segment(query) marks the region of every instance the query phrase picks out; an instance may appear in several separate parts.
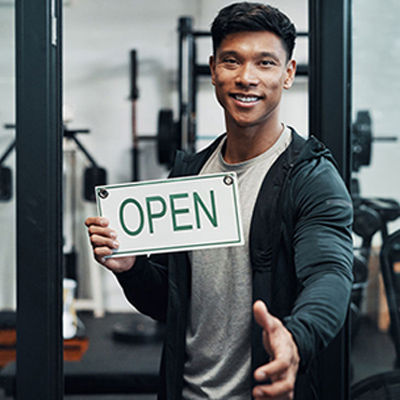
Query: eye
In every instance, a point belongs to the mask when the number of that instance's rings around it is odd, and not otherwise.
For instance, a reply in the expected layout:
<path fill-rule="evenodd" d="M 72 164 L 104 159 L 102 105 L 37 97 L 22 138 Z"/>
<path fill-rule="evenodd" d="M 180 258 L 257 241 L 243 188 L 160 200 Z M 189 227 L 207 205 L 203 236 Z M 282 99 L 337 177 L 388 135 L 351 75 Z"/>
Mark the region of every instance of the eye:
<path fill-rule="evenodd" d="M 233 58 L 224 58 L 223 61 L 224 63 L 231 64 L 236 64 L 237 62 L 237 60 Z"/>
<path fill-rule="evenodd" d="M 263 59 L 265 60 L 261 60 L 260 64 L 264 67 L 268 67 L 276 64 L 275 63 L 273 60 L 267 59 Z"/>

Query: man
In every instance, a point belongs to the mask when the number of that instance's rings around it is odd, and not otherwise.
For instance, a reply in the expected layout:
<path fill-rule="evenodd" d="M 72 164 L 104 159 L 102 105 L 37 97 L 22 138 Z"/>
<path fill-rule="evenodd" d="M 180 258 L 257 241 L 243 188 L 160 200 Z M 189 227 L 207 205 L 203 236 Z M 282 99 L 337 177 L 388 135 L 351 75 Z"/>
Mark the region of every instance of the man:
<path fill-rule="evenodd" d="M 222 9 L 212 24 L 213 54 L 210 58 L 211 75 L 217 98 L 225 112 L 226 132 L 206 149 L 195 155 L 178 154 L 170 176 L 232 171 L 237 172 L 240 192 L 242 220 L 246 242 L 244 246 L 147 257 L 106 259 L 118 245 L 114 232 L 105 218 L 93 217 L 86 220 L 96 259 L 116 274 L 128 299 L 142 312 L 166 323 L 166 335 L 162 360 L 160 398 L 175 399 L 219 399 L 242 400 L 253 397 L 257 399 L 300 399 L 309 400 L 318 398 L 317 355 L 337 333 L 344 322 L 350 295 L 352 276 L 351 201 L 328 150 L 314 138 L 305 141 L 295 131 L 280 122 L 279 113 L 282 91 L 292 86 L 297 64 L 291 59 L 295 40 L 295 28 L 288 18 L 277 9 L 256 3 L 236 3 Z"/>

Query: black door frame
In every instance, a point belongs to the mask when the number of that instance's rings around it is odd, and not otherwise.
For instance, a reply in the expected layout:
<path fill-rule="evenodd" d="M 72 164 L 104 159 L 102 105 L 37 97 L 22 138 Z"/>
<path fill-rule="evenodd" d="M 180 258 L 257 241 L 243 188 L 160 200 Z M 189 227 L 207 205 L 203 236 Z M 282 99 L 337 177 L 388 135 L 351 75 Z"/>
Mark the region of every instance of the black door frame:
<path fill-rule="evenodd" d="M 63 398 L 62 309 L 62 148 L 61 48 L 61 0 L 20 0 L 15 2 L 16 62 L 16 135 L 17 223 L 17 357 L 16 396 L 18 400 L 57 400 Z"/>
<path fill-rule="evenodd" d="M 351 180 L 351 0 L 309 0 L 309 119 L 310 133 L 324 142 L 332 152 L 337 162 L 339 169 L 348 188 Z M 321 362 L 320 375 L 321 400 L 350 400 L 350 344 L 349 319 L 347 318 L 345 326 L 323 354 Z"/>

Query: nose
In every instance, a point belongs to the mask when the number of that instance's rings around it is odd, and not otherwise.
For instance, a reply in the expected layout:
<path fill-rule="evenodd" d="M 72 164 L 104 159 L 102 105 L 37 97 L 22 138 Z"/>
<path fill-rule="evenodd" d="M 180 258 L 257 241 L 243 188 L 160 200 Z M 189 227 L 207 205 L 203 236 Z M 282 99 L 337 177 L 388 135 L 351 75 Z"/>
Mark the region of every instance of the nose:
<path fill-rule="evenodd" d="M 249 63 L 245 63 L 241 65 L 242 66 L 238 69 L 238 73 L 236 79 L 236 84 L 239 86 L 244 87 L 257 86 L 259 82 L 259 80 L 255 66 L 254 66 Z"/>

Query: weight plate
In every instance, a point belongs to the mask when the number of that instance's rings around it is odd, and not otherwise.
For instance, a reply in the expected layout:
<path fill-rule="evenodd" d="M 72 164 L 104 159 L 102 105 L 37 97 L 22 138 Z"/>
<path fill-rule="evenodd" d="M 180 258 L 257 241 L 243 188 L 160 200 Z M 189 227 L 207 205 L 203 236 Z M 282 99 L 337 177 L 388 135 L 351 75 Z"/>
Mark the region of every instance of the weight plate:
<path fill-rule="evenodd" d="M 84 174 L 84 189 L 83 187 L 84 195 L 85 200 L 96 202 L 95 191 L 95 186 L 99 186 L 107 184 L 107 174 L 105 168 L 95 167 L 90 167 L 85 169 Z"/>
<path fill-rule="evenodd" d="M 11 200 L 12 196 L 12 178 L 11 169 L 7 167 L 0 166 L 0 201 L 7 201 Z"/>
<path fill-rule="evenodd" d="M 157 142 L 157 146 L 158 162 L 161 164 L 170 165 L 176 149 L 175 125 L 173 119 L 173 111 L 169 109 L 163 109 L 159 111 L 158 122 Z"/>
<path fill-rule="evenodd" d="M 358 171 L 361 166 L 366 166 L 370 165 L 371 161 L 372 145 L 372 126 L 371 117 L 369 111 L 358 111 L 356 120 L 353 126 L 352 138 L 353 150 L 353 170 Z"/>

